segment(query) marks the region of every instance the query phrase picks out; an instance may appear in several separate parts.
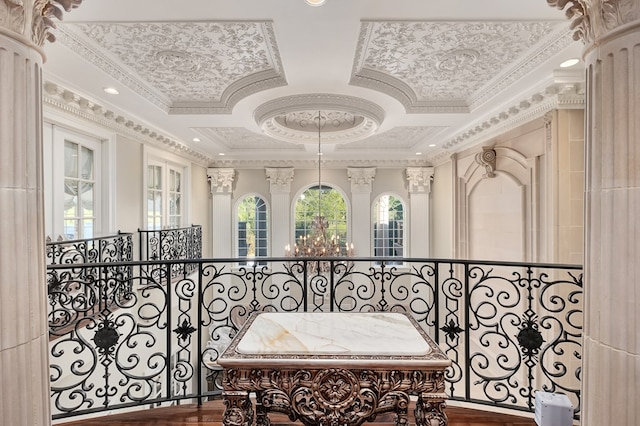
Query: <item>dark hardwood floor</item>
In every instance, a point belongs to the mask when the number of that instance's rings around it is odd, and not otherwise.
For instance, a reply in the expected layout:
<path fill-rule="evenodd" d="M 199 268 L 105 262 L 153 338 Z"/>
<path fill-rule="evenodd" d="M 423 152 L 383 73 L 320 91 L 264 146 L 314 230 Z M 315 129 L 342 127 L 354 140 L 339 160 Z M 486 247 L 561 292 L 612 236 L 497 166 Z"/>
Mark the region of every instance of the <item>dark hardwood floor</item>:
<path fill-rule="evenodd" d="M 79 420 L 57 424 L 61 426 L 96 426 L 100 425 L 129 426 L 220 426 L 223 410 L 222 401 L 217 400 L 204 403 L 200 409 L 194 405 L 186 405 L 148 409 L 132 413 L 126 413 L 85 420 Z M 446 412 L 449 419 L 449 426 L 536 426 L 533 419 L 485 411 L 481 411 L 455 407 L 447 407 Z M 301 423 L 291 423 L 286 416 L 274 412 L 270 416 L 272 426 L 279 426 L 300 425 Z M 376 426 L 392 426 L 394 413 L 387 413 L 378 417 L 372 424 Z M 414 426 L 413 407 L 411 407 L 409 418 L 410 424 Z"/>

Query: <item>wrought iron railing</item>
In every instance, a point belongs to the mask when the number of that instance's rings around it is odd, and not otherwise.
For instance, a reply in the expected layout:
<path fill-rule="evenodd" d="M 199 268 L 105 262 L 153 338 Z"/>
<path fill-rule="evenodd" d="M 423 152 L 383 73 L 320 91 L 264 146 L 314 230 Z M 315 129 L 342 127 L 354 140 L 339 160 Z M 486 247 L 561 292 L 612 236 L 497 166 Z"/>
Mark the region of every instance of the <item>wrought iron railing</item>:
<path fill-rule="evenodd" d="M 125 262 L 133 260 L 132 253 L 132 234 L 119 232 L 114 235 L 87 239 L 52 241 L 49 237 L 46 242 L 46 256 L 47 264 L 70 264 L 118 262 Z"/>
<path fill-rule="evenodd" d="M 88 239 L 68 240 L 53 242 L 48 239 L 46 243 L 46 260 L 48 265 L 67 265 L 61 275 L 48 274 L 47 279 L 49 302 L 49 321 L 50 335 L 65 333 L 71 324 L 94 315 L 105 307 L 103 301 L 130 297 L 131 293 L 130 283 L 133 277 L 133 268 L 124 263 L 132 261 L 132 233 L 119 233 L 115 235 Z M 78 284 L 97 280 L 108 281 L 114 279 L 125 284 L 112 288 L 98 288 Z M 97 291 L 113 293 L 108 296 L 96 293 Z M 79 267 L 68 267 L 76 264 L 83 265 Z M 110 265 L 98 267 L 91 264 Z M 61 307 L 70 305 L 71 309 Z"/>
<path fill-rule="evenodd" d="M 158 261 L 193 260 L 202 258 L 202 229 L 201 225 L 193 225 L 189 227 L 155 230 L 138 230 L 139 236 L 139 260 Z M 189 273 L 196 269 L 198 265 L 191 263 L 181 263 L 177 262 L 172 264 L 172 277 L 178 276 L 184 273 Z"/>
<path fill-rule="evenodd" d="M 56 292 L 49 294 L 52 311 L 74 312 L 76 301 L 60 297 L 66 288 L 87 287 L 99 298 L 112 298 L 103 302 L 104 307 L 97 316 L 80 319 L 68 314 L 66 333 L 52 333 L 50 360 L 52 403 L 54 419 L 139 405 L 155 405 L 186 400 L 199 402 L 222 392 L 215 377 L 220 371 L 215 361 L 249 315 L 255 311 L 331 311 L 336 312 L 409 311 L 454 362 L 447 372 L 447 390 L 451 399 L 533 412 L 535 389 L 568 394 L 579 417 L 582 316 L 582 273 L 581 266 L 487 262 L 433 259 L 404 259 L 400 266 L 397 259 L 350 258 L 348 263 L 330 258 L 330 273 L 313 273 L 312 263 L 327 259 L 268 258 L 265 265 L 241 266 L 236 259 L 171 262 L 131 262 L 123 264 L 137 272 L 128 281 L 115 274 L 70 274 L 81 267 L 110 269 L 114 265 L 49 265 L 49 280 L 56 282 Z M 176 263 L 189 263 L 195 271 L 170 280 Z M 129 298 L 113 298 L 108 289 L 130 288 Z"/>

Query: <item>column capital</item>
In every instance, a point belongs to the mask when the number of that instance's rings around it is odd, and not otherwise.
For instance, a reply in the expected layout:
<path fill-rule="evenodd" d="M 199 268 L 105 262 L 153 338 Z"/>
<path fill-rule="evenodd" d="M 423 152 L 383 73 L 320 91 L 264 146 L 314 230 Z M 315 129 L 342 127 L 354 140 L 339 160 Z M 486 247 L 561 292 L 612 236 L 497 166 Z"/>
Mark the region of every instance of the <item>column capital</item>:
<path fill-rule="evenodd" d="M 231 168 L 207 168 L 207 176 L 211 186 L 211 193 L 231 193 L 235 177 L 235 170 Z"/>
<path fill-rule="evenodd" d="M 56 28 L 52 18 L 62 19 L 63 10 L 68 12 L 77 7 L 81 4 L 83 0 L 0 0 L 0 33 L 5 32 L 2 30 L 7 30 L 9 34 L 40 47 L 44 45 L 45 39 L 51 42 L 55 41 L 55 37 L 50 32 L 50 28 Z"/>
<path fill-rule="evenodd" d="M 423 192 L 430 193 L 431 189 L 431 182 L 433 181 L 434 171 L 434 167 L 410 167 L 406 169 L 406 174 L 407 180 L 409 184 L 409 191 L 412 193 L 421 193 Z"/>
<path fill-rule="evenodd" d="M 272 194 L 277 193 L 290 193 L 291 189 L 291 183 L 293 179 L 294 175 L 294 168 L 265 168 L 265 171 L 267 179 L 270 183 L 270 191 Z"/>
<path fill-rule="evenodd" d="M 562 10 L 566 10 L 566 16 L 572 21 L 571 28 L 575 30 L 573 36 L 574 40 L 581 40 L 586 44 L 591 44 L 604 35 L 619 27 L 640 19 L 640 1 L 636 0 L 593 0 L 589 1 L 579 0 L 546 0 L 549 6 Z"/>
<path fill-rule="evenodd" d="M 351 191 L 355 193 L 355 192 L 364 193 L 370 193 L 372 189 L 371 186 L 374 179 L 376 175 L 376 168 L 370 167 L 364 168 L 348 167 L 347 170 L 348 178 L 351 183 Z"/>

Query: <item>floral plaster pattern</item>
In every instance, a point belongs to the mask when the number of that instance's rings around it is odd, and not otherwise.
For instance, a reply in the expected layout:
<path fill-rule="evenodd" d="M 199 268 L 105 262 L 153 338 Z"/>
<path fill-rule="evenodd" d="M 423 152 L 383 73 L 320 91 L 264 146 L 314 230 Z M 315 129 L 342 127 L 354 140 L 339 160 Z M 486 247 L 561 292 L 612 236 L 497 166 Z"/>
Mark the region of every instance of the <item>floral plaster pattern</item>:
<path fill-rule="evenodd" d="M 566 46 L 571 41 L 563 40 L 566 23 L 536 22 L 363 22 L 351 84 L 373 88 L 392 95 L 405 105 L 409 112 L 468 112 L 471 103 L 485 87 L 492 91 L 500 89 L 490 84 L 493 80 L 500 81 L 509 76 L 507 83 L 522 75 L 548 57 L 549 51 L 544 55 L 535 55 L 536 46 L 554 46 L 551 50 Z M 527 52 L 533 57 L 523 58 Z"/>
<path fill-rule="evenodd" d="M 126 85 L 139 92 L 146 87 L 149 92 L 164 98 L 170 113 L 229 113 L 234 104 L 244 97 L 257 91 L 284 85 L 285 81 L 271 23 L 267 22 L 160 22 L 156 23 L 80 23 L 65 25 L 63 43 L 71 47 L 82 44 L 85 48 L 85 57 L 103 69 L 108 70 Z M 82 40 L 90 39 L 90 46 Z"/>

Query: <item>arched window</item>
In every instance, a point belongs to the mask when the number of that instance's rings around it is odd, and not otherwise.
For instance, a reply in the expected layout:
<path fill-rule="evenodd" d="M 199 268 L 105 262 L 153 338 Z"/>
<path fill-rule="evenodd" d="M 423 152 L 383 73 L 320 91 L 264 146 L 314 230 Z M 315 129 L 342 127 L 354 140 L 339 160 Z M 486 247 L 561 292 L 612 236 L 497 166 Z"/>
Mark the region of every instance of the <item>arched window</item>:
<path fill-rule="evenodd" d="M 296 245 L 300 245 L 303 238 L 311 238 L 316 230 L 314 228 L 314 221 L 319 216 L 324 217 L 328 224 L 325 237 L 336 240 L 342 251 L 346 251 L 347 241 L 347 208 L 345 199 L 339 191 L 329 186 L 322 184 L 321 189 L 318 185 L 311 187 L 302 193 L 296 202 L 295 209 L 295 228 L 294 232 Z"/>
<path fill-rule="evenodd" d="M 379 197 L 374 204 L 373 221 L 373 232 L 374 256 L 379 257 L 403 257 L 405 248 L 404 227 L 404 204 L 401 198 L 388 194 Z"/>
<path fill-rule="evenodd" d="M 266 203 L 260 196 L 251 195 L 241 199 L 237 206 L 237 257 L 252 257 L 256 258 L 268 256 L 268 215 Z"/>

